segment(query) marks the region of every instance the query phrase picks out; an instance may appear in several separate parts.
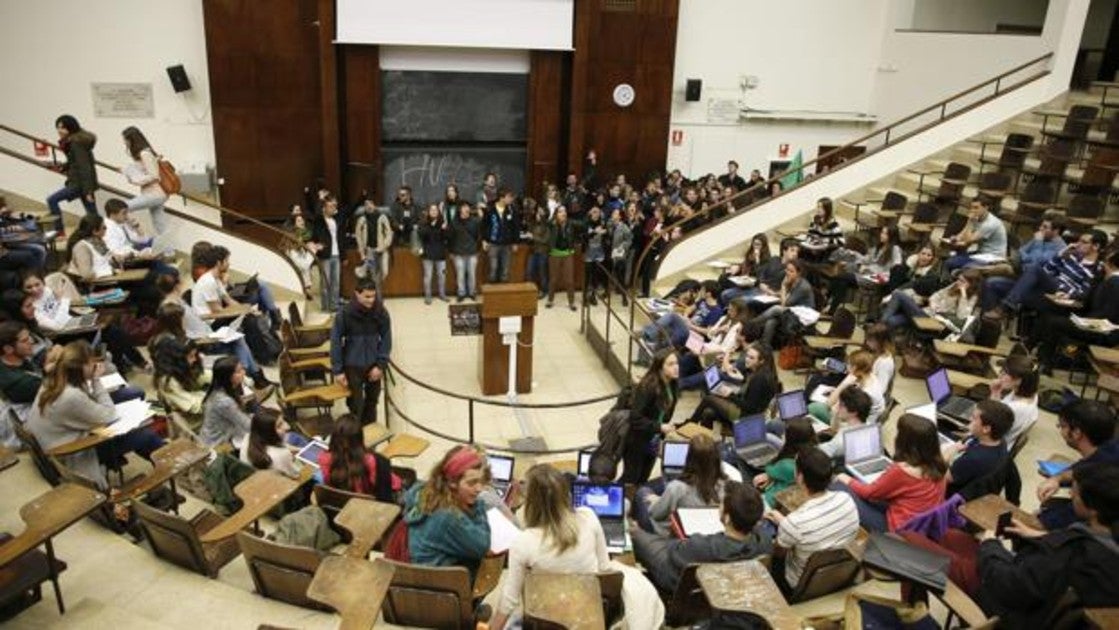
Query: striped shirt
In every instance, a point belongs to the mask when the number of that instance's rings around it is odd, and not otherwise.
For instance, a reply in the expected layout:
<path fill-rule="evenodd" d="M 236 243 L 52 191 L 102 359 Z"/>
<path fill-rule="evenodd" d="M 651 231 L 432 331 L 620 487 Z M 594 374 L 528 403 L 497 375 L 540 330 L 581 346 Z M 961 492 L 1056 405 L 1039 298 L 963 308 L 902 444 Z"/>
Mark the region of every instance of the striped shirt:
<path fill-rule="evenodd" d="M 787 550 L 785 576 L 788 585 L 793 588 L 797 585 L 809 557 L 815 552 L 843 547 L 854 540 L 860 527 L 858 513 L 852 497 L 842 492 L 825 491 L 822 495 L 809 499 L 783 519 L 778 528 L 776 543 Z"/>
<path fill-rule="evenodd" d="M 1083 262 L 1080 256 L 1073 255 L 1054 257 L 1043 264 L 1043 270 L 1055 280 L 1059 291 L 1066 293 L 1072 299 L 1077 300 L 1088 294 L 1094 284 L 1097 280 L 1100 269 L 1099 261 L 1088 263 Z"/>

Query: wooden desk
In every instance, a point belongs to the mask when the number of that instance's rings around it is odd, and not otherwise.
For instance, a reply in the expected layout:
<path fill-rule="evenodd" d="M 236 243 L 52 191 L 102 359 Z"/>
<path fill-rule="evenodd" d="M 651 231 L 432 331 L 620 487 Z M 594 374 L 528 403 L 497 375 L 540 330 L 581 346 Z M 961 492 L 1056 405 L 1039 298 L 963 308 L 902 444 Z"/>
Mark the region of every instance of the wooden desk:
<path fill-rule="evenodd" d="M 308 598 L 333 608 L 342 616 L 340 630 L 366 630 L 374 628 L 395 570 L 393 566 L 381 560 L 374 562 L 343 556 L 330 555 L 322 560 L 307 591 Z"/>
<path fill-rule="evenodd" d="M 939 339 L 934 340 L 934 349 L 938 352 L 951 356 L 964 357 L 971 353 L 985 354 L 990 355 L 1001 356 L 1005 353 L 999 351 L 995 348 L 970 344 L 955 342 L 951 342 Z"/>
<path fill-rule="evenodd" d="M 131 481 L 120 488 L 120 495 L 114 500 L 118 501 L 141 496 L 169 481 L 174 492 L 174 478 L 208 459 L 210 454 L 210 449 L 194 442 L 187 438 L 180 438 L 169 443 L 152 453 L 153 469 L 148 474 Z M 177 512 L 177 505 L 174 509 Z"/>
<path fill-rule="evenodd" d="M 985 530 L 996 531 L 998 515 L 1009 510 L 1013 517 L 1029 527 L 1037 529 L 1044 529 L 1037 517 L 1020 509 L 998 495 L 990 494 L 968 502 L 960 507 L 959 512 L 968 521 Z"/>
<path fill-rule="evenodd" d="M 1092 357 L 1104 363 L 1111 364 L 1119 364 L 1119 349 L 1112 348 L 1108 348 L 1100 346 L 1091 345 L 1089 348 L 1089 352 Z"/>
<path fill-rule="evenodd" d="M 65 483 L 43 494 L 21 507 L 20 515 L 27 527 L 21 534 L 0 546 L 0 567 L 4 567 L 41 545 L 45 545 L 50 576 L 60 613 L 65 612 L 58 579 L 57 565 L 53 549 L 52 538 L 103 504 L 107 498 L 103 493 L 75 484 Z"/>
<path fill-rule="evenodd" d="M 578 472 L 578 460 L 559 460 L 557 461 L 544 462 L 546 463 L 562 473 L 568 473 L 575 476 Z"/>
<path fill-rule="evenodd" d="M 236 318 L 251 311 L 252 305 L 245 304 L 234 301 L 233 303 L 218 311 L 212 311 L 207 314 L 200 314 L 200 318 L 207 321 L 230 318 Z"/>
<path fill-rule="evenodd" d="M 408 458 L 418 457 L 430 446 L 430 442 L 424 438 L 407 434 L 397 434 L 378 451 L 385 457 L 391 459 L 399 457 Z"/>
<path fill-rule="evenodd" d="M 384 426 L 376 423 L 372 423 L 363 426 L 363 443 L 366 448 L 371 449 L 377 445 L 391 438 L 393 434 Z"/>
<path fill-rule="evenodd" d="M 801 629 L 801 619 L 790 607 L 764 565 L 756 560 L 748 560 L 730 563 L 702 564 L 697 570 L 697 579 L 713 609 L 726 612 L 748 612 L 760 615 L 775 629 Z"/>
<path fill-rule="evenodd" d="M 569 630 L 599 630 L 605 628 L 605 620 L 601 599 L 601 592 L 598 577 L 592 574 L 556 573 L 534 570 L 527 573 L 524 586 L 524 611 L 526 616 L 555 623 Z"/>
<path fill-rule="evenodd" d="M 1084 611 L 1085 618 L 1091 627 L 1103 630 L 1107 630 L 1119 628 L 1119 608 L 1085 608 Z"/>
<path fill-rule="evenodd" d="M 233 491 L 243 502 L 243 508 L 200 537 L 200 542 L 207 543 L 217 542 L 233 536 L 239 531 L 252 524 L 284 500 L 310 477 L 312 467 L 303 467 L 300 478 L 294 479 L 286 477 L 272 470 L 259 470 L 236 486 Z"/>
<path fill-rule="evenodd" d="M 291 362 L 290 367 L 296 370 L 309 369 L 321 369 L 329 372 L 332 368 L 330 356 L 318 356 Z"/>
<path fill-rule="evenodd" d="M 717 440 L 717 437 L 713 431 L 697 423 L 689 422 L 675 429 L 675 434 L 685 441 L 689 441 L 691 438 L 701 434 Z"/>
<path fill-rule="evenodd" d="M 18 464 L 19 461 L 17 453 L 6 446 L 0 445 L 0 471 L 6 470 Z"/>
<path fill-rule="evenodd" d="M 841 338 L 816 335 L 804 336 L 804 341 L 809 348 L 818 349 L 822 349 L 835 348 L 847 345 L 854 346 L 859 346 L 863 343 L 852 338 Z"/>
<path fill-rule="evenodd" d="M 351 542 L 344 554 L 355 558 L 366 559 L 370 551 L 392 524 L 401 511 L 399 505 L 366 499 L 353 498 L 349 500 L 334 519 L 335 523 L 351 534 Z"/>
<path fill-rule="evenodd" d="M 331 384 L 321 386 L 308 388 L 285 394 L 283 401 L 288 404 L 316 399 L 331 402 L 346 398 L 351 394 L 348 388 L 338 383 L 329 383 Z"/>
<path fill-rule="evenodd" d="M 916 328 L 923 332 L 933 333 L 938 334 L 944 332 L 947 328 L 941 321 L 931 317 L 914 317 L 912 319 Z"/>
<path fill-rule="evenodd" d="M 949 369 L 947 372 L 949 382 L 952 387 L 965 391 L 969 390 L 979 385 L 990 385 L 990 380 L 983 377 Z"/>
<path fill-rule="evenodd" d="M 91 279 L 85 282 L 92 286 L 102 286 L 126 283 L 135 283 L 142 282 L 146 277 L 148 270 L 147 268 L 133 268 L 121 270 L 112 275 L 99 278 Z"/>

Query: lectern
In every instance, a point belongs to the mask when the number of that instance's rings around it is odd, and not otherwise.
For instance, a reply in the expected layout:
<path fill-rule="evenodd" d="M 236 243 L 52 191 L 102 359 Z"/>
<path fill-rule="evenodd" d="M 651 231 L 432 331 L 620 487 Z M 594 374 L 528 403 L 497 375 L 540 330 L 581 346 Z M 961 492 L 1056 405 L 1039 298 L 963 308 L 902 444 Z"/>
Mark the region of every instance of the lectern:
<path fill-rule="evenodd" d="M 531 391 L 532 375 L 532 362 L 533 324 L 537 309 L 537 286 L 533 283 L 508 283 L 504 284 L 484 284 L 481 289 L 482 301 L 481 311 L 483 340 L 479 358 L 479 372 L 483 396 L 506 393 L 508 389 L 509 348 L 502 343 L 502 336 L 499 330 L 499 320 L 503 317 L 519 317 L 521 321 L 521 330 L 518 337 L 516 376 L 516 393 L 527 393 Z"/>

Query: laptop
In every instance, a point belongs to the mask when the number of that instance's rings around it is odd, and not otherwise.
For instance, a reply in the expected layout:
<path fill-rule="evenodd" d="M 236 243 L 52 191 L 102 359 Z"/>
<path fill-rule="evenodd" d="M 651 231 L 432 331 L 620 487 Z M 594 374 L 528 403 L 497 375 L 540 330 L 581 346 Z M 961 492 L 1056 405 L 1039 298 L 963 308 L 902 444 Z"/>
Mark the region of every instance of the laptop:
<path fill-rule="evenodd" d="M 792 419 L 805 416 L 808 412 L 803 390 L 796 390 L 778 395 L 777 402 L 778 415 L 781 420 L 786 422 Z"/>
<path fill-rule="evenodd" d="M 766 419 L 764 414 L 757 414 L 745 417 L 735 422 L 733 429 L 735 450 L 740 459 L 755 468 L 760 468 L 769 463 L 778 452 L 777 448 L 767 440 Z"/>
<path fill-rule="evenodd" d="M 737 386 L 724 381 L 717 365 L 710 365 L 704 372 L 705 379 L 708 391 L 714 395 L 722 397 L 730 397 L 736 392 Z"/>
<path fill-rule="evenodd" d="M 844 434 L 845 465 L 849 474 L 865 484 L 870 484 L 880 476 L 893 461 L 884 455 L 882 447 L 880 427 L 876 424 L 848 429 Z"/>
<path fill-rule="evenodd" d="M 669 480 L 674 479 L 682 474 L 686 461 L 689 449 L 689 442 L 682 442 L 666 441 L 662 443 L 662 464 L 661 462 L 662 475 Z"/>
<path fill-rule="evenodd" d="M 705 343 L 705 337 L 694 330 L 689 332 L 689 336 L 684 346 L 693 354 L 697 356 L 703 355 L 702 354 L 703 347 Z"/>
<path fill-rule="evenodd" d="M 931 401 L 936 404 L 936 410 L 938 414 L 966 424 L 970 421 L 970 416 L 976 405 L 975 401 L 962 397 L 953 395 L 947 373 L 947 369 L 942 367 L 929 374 L 926 379 L 926 384 Z"/>
<path fill-rule="evenodd" d="M 83 329 L 91 327 L 97 324 L 99 315 L 96 311 L 92 313 L 70 317 L 62 327 L 60 331 L 66 331 Z"/>
<path fill-rule="evenodd" d="M 492 478 L 491 485 L 497 494 L 504 499 L 513 480 L 514 458 L 490 453 L 486 453 L 486 457 L 489 463 Z"/>
<path fill-rule="evenodd" d="M 576 476 L 579 478 L 585 479 L 589 477 L 589 472 L 590 464 L 594 451 L 588 449 L 579 451 L 578 455 Z"/>
<path fill-rule="evenodd" d="M 937 412 L 935 403 L 929 403 L 912 407 L 905 410 L 906 413 L 915 415 L 927 419 L 935 425 L 937 422 Z M 956 442 L 956 440 L 942 432 L 938 431 L 938 436 L 939 442 L 941 447 Z"/>
<path fill-rule="evenodd" d="M 625 501 L 623 484 L 599 484 L 577 481 L 572 486 L 572 502 L 574 508 L 586 507 L 595 512 L 603 529 L 608 553 L 620 553 L 626 549 L 626 533 L 624 515 Z"/>
<path fill-rule="evenodd" d="M 319 467 L 319 458 L 322 453 L 329 451 L 329 446 L 326 442 L 315 439 L 305 445 L 296 455 L 296 459 L 302 463 L 311 467 L 317 470 Z"/>

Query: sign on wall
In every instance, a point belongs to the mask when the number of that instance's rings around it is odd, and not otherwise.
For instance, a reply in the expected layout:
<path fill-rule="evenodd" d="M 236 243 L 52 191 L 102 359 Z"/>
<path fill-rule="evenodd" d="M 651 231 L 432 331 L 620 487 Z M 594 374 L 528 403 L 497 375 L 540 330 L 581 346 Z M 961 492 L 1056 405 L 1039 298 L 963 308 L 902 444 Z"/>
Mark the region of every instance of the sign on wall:
<path fill-rule="evenodd" d="M 101 118 L 154 118 L 154 105 L 152 83 L 91 83 L 95 116 Z"/>

